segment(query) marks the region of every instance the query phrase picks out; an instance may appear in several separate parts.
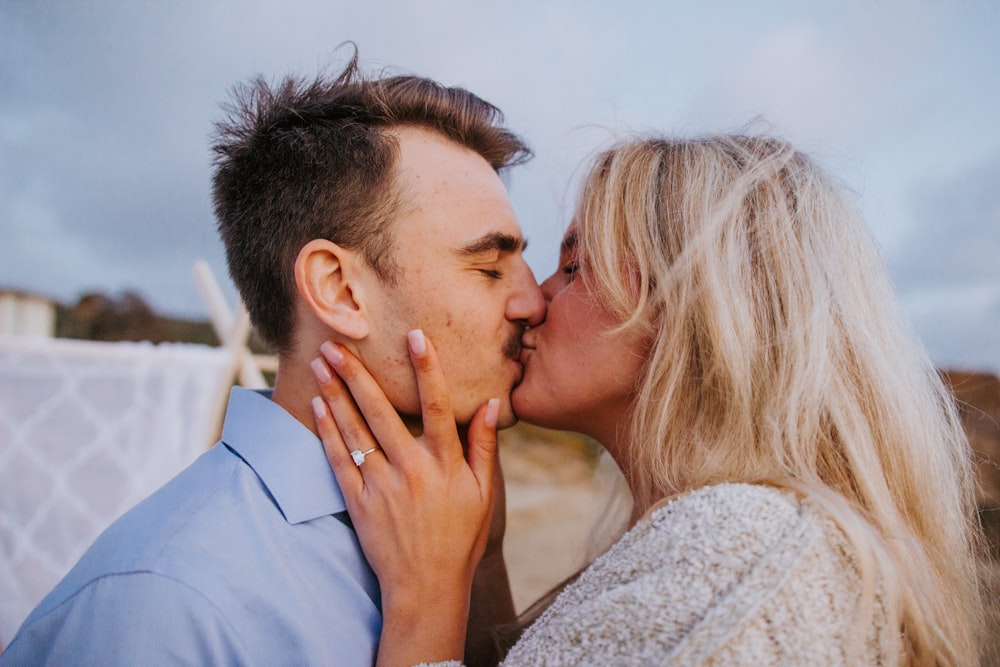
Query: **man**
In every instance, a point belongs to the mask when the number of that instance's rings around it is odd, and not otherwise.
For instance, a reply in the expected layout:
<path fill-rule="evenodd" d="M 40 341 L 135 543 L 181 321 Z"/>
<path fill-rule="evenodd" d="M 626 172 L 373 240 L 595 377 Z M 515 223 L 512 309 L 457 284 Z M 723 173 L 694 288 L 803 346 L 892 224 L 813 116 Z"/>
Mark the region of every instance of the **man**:
<path fill-rule="evenodd" d="M 465 423 L 488 398 L 502 397 L 499 426 L 514 423 L 508 395 L 522 373 L 518 358 L 521 331 L 544 318 L 544 300 L 522 255 L 524 242 L 498 172 L 529 157 L 523 142 L 502 127 L 498 110 L 469 93 L 410 76 L 368 80 L 357 71 L 357 55 L 335 80 L 286 80 L 272 89 L 261 80 L 239 90 L 227 121 L 219 125 L 213 199 L 230 270 L 254 323 L 280 357 L 273 396 L 233 389 L 220 443 L 106 531 L 54 591 L 34 610 L 0 659 L 1 664 L 373 664 L 381 625 L 379 587 L 361 552 L 315 429 L 309 400 L 318 393 L 310 366 L 324 340 L 332 339 L 348 347 L 371 369 L 394 405 L 417 430 L 421 408 L 406 350 L 406 331 L 421 327 L 437 348 L 453 392 L 456 421 Z"/>

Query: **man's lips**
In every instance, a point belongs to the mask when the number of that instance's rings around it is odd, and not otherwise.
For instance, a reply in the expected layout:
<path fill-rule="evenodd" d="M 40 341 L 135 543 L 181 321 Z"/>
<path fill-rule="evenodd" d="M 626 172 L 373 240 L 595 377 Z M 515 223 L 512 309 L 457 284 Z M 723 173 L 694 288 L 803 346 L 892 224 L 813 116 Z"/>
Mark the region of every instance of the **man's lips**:
<path fill-rule="evenodd" d="M 511 336 L 504 347 L 503 353 L 506 358 L 517 361 L 519 358 L 522 347 L 521 335 L 518 333 Z"/>
<path fill-rule="evenodd" d="M 537 334 L 535 328 L 526 327 L 520 337 L 520 346 L 524 348 L 531 349 L 535 348 L 533 341 Z"/>
<path fill-rule="evenodd" d="M 519 384 L 523 380 L 530 354 L 534 350 L 533 346 L 525 342 L 526 335 L 528 330 L 526 329 L 524 333 L 517 338 L 517 356 L 513 359 L 518 362 L 518 363 L 521 368 L 521 376 L 517 384 Z"/>
<path fill-rule="evenodd" d="M 522 366 L 526 366 L 530 353 L 534 351 L 535 347 L 529 339 L 530 333 L 527 329 L 520 339 L 520 351 L 519 360 Z"/>

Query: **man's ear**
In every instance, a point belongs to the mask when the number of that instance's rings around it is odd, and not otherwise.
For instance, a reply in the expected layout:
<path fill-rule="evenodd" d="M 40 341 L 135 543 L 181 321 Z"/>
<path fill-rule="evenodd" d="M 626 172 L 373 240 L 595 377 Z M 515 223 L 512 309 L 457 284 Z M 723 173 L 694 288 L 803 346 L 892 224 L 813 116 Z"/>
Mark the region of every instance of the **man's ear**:
<path fill-rule="evenodd" d="M 315 316 L 327 326 L 350 339 L 359 340 L 365 338 L 369 332 L 368 312 L 364 298 L 363 269 L 359 264 L 363 260 L 355 253 L 325 239 L 314 239 L 301 248 L 295 263 L 295 277 L 298 291 Z"/>

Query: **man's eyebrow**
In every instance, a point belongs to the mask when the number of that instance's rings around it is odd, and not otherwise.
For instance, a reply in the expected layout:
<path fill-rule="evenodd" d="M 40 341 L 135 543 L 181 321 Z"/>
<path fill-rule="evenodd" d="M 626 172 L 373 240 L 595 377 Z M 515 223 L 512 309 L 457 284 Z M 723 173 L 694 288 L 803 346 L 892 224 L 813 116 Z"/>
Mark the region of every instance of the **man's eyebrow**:
<path fill-rule="evenodd" d="M 527 240 L 517 236 L 500 232 L 494 232 L 483 236 L 460 248 L 456 251 L 459 255 L 466 256 L 472 256 L 486 253 L 491 251 L 512 252 L 519 250 L 523 252 L 527 246 Z"/>

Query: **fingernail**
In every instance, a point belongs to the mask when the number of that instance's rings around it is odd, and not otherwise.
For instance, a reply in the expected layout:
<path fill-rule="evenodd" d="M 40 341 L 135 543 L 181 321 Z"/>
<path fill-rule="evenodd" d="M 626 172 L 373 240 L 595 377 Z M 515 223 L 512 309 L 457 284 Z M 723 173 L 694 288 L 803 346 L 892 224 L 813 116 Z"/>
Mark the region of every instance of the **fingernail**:
<path fill-rule="evenodd" d="M 320 349 L 323 355 L 331 364 L 336 366 L 341 364 L 344 358 L 342 353 L 337 346 L 329 341 L 325 341 L 321 346 Z"/>
<path fill-rule="evenodd" d="M 407 335 L 409 345 L 412 352 L 417 355 L 423 355 L 426 351 L 426 343 L 424 335 L 421 329 L 415 329 L 408 332 Z"/>
<path fill-rule="evenodd" d="M 485 417 L 485 423 L 490 427 L 494 427 L 497 425 L 500 405 L 500 399 L 494 398 L 488 401 L 487 409 Z"/>
<path fill-rule="evenodd" d="M 325 363 L 321 359 L 317 358 L 310 363 L 313 372 L 317 380 L 322 384 L 327 384 L 332 381 L 332 377 Z"/>
<path fill-rule="evenodd" d="M 311 402 L 314 413 L 317 418 L 321 419 L 326 417 L 326 407 L 324 402 L 321 397 L 318 396 L 313 398 Z"/>

